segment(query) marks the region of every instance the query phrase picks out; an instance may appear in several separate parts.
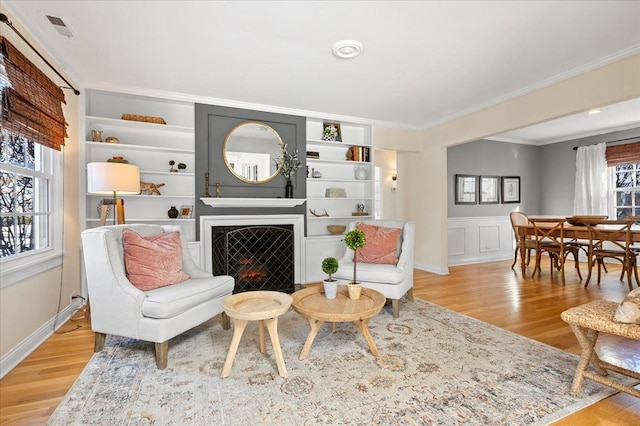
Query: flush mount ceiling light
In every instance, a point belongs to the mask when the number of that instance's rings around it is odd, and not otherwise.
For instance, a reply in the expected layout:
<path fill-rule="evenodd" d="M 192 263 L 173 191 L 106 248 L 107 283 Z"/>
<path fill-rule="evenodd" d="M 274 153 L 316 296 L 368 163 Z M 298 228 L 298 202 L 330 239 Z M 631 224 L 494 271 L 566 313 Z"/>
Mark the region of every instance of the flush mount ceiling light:
<path fill-rule="evenodd" d="M 592 109 L 592 110 L 587 111 L 588 115 L 593 115 L 601 113 L 601 109 Z"/>
<path fill-rule="evenodd" d="M 335 56 L 345 59 L 352 58 L 357 56 L 361 53 L 363 49 L 363 45 L 359 41 L 353 40 L 344 40 L 336 42 L 332 47 L 332 50 Z"/>

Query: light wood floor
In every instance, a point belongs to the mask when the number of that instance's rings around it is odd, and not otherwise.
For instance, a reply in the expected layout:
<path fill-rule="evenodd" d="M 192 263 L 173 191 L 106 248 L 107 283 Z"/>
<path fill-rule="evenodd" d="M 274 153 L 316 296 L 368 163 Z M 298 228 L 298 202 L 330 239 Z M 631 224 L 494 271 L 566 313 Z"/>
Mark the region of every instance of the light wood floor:
<path fill-rule="evenodd" d="M 563 310 L 596 299 L 621 300 L 628 291 L 627 283 L 618 282 L 619 268 L 612 267 L 599 286 L 592 282 L 586 290 L 571 268 L 567 268 L 565 284 L 557 276 L 549 277 L 548 265 L 544 265 L 541 278 L 523 278 L 519 270 L 510 269 L 511 261 L 452 267 L 448 276 L 441 276 L 419 271 L 415 272 L 414 296 L 573 353 L 579 353 L 579 346 L 569 327 L 558 317 Z M 70 321 L 4 378 L 0 382 L 0 424 L 44 424 L 83 369 L 93 352 L 93 334 L 86 320 Z M 557 425 L 640 425 L 640 399 L 624 394 L 617 394 L 561 420 Z M 604 339 L 599 350 L 613 357 L 620 357 L 640 371 L 640 342 L 622 341 Z M 587 265 L 582 265 L 583 273 Z"/>

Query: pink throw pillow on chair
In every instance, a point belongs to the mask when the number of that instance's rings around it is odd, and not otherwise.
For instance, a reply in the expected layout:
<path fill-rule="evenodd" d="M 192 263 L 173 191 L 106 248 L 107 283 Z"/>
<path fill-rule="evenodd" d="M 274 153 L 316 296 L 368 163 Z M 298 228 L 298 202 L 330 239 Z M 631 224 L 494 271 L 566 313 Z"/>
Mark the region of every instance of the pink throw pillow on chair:
<path fill-rule="evenodd" d="M 182 251 L 179 232 L 172 232 L 144 237 L 129 229 L 124 229 L 122 235 L 124 250 L 124 260 L 127 277 L 132 284 L 140 290 L 145 291 L 182 282 L 191 277 L 182 270 Z"/>
<path fill-rule="evenodd" d="M 358 223 L 356 228 L 360 230 L 365 234 L 366 240 L 365 246 L 357 251 L 357 261 L 365 263 L 386 264 L 397 264 L 398 260 L 398 246 L 399 240 L 402 230 L 398 228 L 386 228 L 362 223 Z"/>

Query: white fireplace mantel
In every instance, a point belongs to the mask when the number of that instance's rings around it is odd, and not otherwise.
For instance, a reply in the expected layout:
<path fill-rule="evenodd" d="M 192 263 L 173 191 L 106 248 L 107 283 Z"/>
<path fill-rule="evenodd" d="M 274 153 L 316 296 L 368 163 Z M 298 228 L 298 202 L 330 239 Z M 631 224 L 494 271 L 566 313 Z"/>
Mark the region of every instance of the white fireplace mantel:
<path fill-rule="evenodd" d="M 304 203 L 307 199 L 293 198 L 227 198 L 203 197 L 199 199 L 205 204 L 213 207 L 222 208 L 256 207 L 258 208 L 273 207 L 292 207 L 300 205 Z"/>

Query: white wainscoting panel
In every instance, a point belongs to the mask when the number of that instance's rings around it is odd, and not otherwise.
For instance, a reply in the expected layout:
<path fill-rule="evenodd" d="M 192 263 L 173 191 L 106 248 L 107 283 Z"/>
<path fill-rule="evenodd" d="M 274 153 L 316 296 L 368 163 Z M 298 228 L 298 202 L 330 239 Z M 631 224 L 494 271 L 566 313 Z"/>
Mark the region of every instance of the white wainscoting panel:
<path fill-rule="evenodd" d="M 508 259 L 512 258 L 514 251 L 514 238 L 509 218 L 508 216 L 489 217 L 457 217 L 448 219 L 448 260 L 449 266 L 489 262 Z"/>

